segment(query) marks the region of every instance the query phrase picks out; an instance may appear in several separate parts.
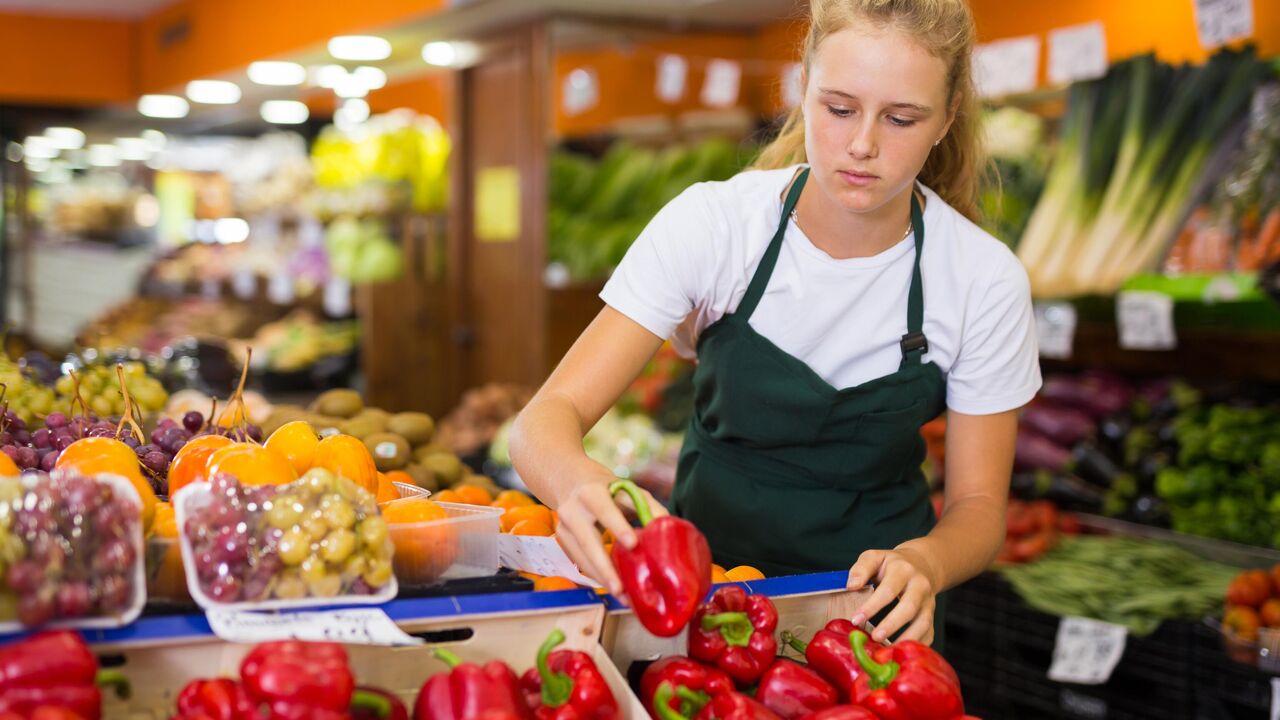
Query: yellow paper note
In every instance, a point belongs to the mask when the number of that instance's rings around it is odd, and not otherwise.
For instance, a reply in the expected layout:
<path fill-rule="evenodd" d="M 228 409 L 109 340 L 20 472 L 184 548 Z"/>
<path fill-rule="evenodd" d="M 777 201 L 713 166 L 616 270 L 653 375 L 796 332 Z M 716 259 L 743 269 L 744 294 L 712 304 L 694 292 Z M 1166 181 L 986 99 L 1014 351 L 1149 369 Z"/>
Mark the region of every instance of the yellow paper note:
<path fill-rule="evenodd" d="M 475 214 L 474 223 L 476 238 L 483 242 L 513 242 L 520 234 L 520 181 L 517 169 L 513 166 L 482 168 L 478 173 L 475 191 Z"/>

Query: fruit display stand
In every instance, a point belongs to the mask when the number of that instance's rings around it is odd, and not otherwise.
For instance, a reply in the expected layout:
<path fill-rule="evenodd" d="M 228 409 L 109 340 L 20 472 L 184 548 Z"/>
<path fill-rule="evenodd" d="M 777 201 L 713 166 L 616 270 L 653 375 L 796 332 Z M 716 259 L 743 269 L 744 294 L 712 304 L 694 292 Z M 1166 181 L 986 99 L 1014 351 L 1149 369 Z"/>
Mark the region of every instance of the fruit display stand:
<path fill-rule="evenodd" d="M 430 654 L 433 648 L 446 647 L 467 662 L 505 661 L 519 671 L 534 666 L 538 648 L 552 631 L 559 628 L 567 638 L 561 647 L 590 653 L 629 720 L 643 720 L 647 715 L 599 643 L 607 609 L 588 589 L 540 593 L 511 593 L 396 600 L 381 607 L 404 632 L 426 640 L 424 645 L 397 647 L 347 645 L 352 667 L 359 682 L 389 689 L 411 706 L 424 680 L 446 668 Z M 129 700 L 109 696 L 104 702 L 103 717 L 135 720 L 162 720 L 171 716 L 178 691 L 190 680 L 204 677 L 235 676 L 240 662 L 251 646 L 225 642 L 214 635 L 204 614 L 189 614 L 163 617 L 145 617 L 121 629 L 83 632 L 104 666 L 119 669 L 132 684 Z M 18 636 L 3 636 L 0 642 L 8 642 Z"/>
<path fill-rule="evenodd" d="M 748 593 L 767 595 L 773 602 L 779 615 L 778 632 L 788 631 L 800 638 L 809 638 L 831 620 L 838 618 L 852 618 L 859 608 L 871 595 L 871 590 L 849 591 L 846 587 L 848 573 L 844 571 L 777 577 L 739 583 Z M 645 630 L 631 609 L 612 595 L 605 595 L 605 604 L 608 609 L 601 641 L 605 650 L 616 666 L 626 674 L 633 662 L 653 660 L 671 655 L 684 655 L 687 648 L 687 629 L 676 636 L 668 638 L 657 637 Z M 796 658 L 798 653 L 781 643 L 778 650 L 785 656 Z"/>

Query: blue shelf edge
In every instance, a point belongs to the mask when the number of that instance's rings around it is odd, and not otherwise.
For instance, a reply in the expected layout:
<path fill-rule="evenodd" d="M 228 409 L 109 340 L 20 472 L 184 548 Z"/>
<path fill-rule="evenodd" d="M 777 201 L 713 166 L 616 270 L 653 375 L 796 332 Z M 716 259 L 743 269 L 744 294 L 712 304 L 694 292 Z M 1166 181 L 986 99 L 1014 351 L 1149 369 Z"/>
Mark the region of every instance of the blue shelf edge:
<path fill-rule="evenodd" d="M 738 584 L 750 593 L 767 595 L 771 597 L 777 597 L 843 590 L 847 587 L 848 571 L 835 571 L 775 577 L 751 581 L 725 584 Z M 609 612 L 627 612 L 631 609 L 610 593 L 601 596 Z M 713 585 L 711 593 L 718 587 Z"/>

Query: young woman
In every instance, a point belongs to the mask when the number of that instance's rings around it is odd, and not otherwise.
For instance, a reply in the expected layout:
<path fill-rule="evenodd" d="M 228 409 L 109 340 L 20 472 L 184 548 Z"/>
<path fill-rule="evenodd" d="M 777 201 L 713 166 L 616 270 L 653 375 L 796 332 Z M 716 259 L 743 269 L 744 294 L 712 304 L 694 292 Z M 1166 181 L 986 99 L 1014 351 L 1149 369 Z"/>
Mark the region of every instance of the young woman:
<path fill-rule="evenodd" d="M 891 607 L 873 635 L 934 641 L 940 592 L 984 570 L 1004 539 L 1004 519 L 1018 411 L 1041 386 L 1028 281 L 1014 255 L 973 223 L 983 158 L 970 62 L 975 27 L 965 0 L 811 0 L 811 22 L 803 53 L 803 100 L 753 168 L 726 182 L 696 184 L 666 206 L 639 237 L 601 295 L 607 304 L 518 420 L 511 447 L 517 470 L 539 497 L 559 511 L 561 544 L 582 569 L 617 593 L 621 586 L 599 539 L 598 524 L 629 547 L 635 535 L 606 489 L 612 473 L 585 457 L 580 440 L 669 336 L 684 351 L 696 351 L 695 412 L 680 460 L 672 510 L 703 530 L 720 565 L 752 564 L 770 575 L 849 568 L 849 587 L 877 586 L 855 623 Z M 936 522 L 920 467 L 924 454 L 919 427 L 946 410 L 946 501 Z"/>

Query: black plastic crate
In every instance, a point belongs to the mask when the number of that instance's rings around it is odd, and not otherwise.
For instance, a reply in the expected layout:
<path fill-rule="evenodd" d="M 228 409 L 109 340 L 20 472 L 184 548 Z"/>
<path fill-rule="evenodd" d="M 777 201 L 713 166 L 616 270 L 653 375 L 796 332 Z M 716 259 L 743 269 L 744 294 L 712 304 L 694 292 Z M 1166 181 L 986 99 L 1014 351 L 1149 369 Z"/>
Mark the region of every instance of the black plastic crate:
<path fill-rule="evenodd" d="M 1253 667 L 1236 662 L 1228 656 L 1216 631 L 1202 624 L 1196 624 L 1192 629 L 1195 642 L 1193 684 L 1195 699 L 1195 720 L 1265 720 L 1270 717 L 1272 676 Z"/>

